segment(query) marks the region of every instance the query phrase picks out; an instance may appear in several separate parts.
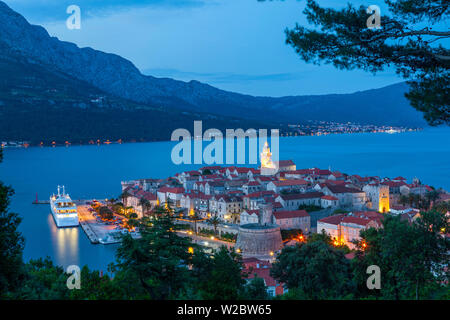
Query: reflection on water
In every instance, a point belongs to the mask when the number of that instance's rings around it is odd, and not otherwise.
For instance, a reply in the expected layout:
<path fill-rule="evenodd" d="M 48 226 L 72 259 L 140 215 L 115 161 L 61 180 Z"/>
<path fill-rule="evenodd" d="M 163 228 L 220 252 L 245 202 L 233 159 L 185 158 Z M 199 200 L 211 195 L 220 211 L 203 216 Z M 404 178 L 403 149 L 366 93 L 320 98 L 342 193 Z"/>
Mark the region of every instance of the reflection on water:
<path fill-rule="evenodd" d="M 38 192 L 40 199 L 47 199 L 54 191 L 57 185 L 63 184 L 69 187 L 74 199 L 86 199 L 116 197 L 121 193 L 120 181 L 141 178 L 165 178 L 178 172 L 197 169 L 203 165 L 175 165 L 171 160 L 171 152 L 175 143 L 169 142 L 152 143 L 51 148 L 16 148 L 5 149 L 4 160 L 0 167 L 0 180 L 13 187 L 15 191 L 11 205 L 11 211 L 19 214 L 23 219 L 19 229 L 26 239 L 24 255 L 25 260 L 48 256 L 58 265 L 66 267 L 71 264 L 87 265 L 98 270 L 106 271 L 109 263 L 115 261 L 115 251 L 119 245 L 92 245 L 81 228 L 58 229 L 55 224 L 48 205 L 31 205 Z M 387 134 L 355 134 L 280 138 L 280 158 L 293 160 L 299 169 L 315 167 L 332 169 L 351 174 L 388 176 L 392 177 L 403 176 L 410 181 L 414 176 L 431 185 L 450 189 L 450 145 L 441 143 L 450 139 L 450 129 L 444 128 L 409 133 Z"/>
<path fill-rule="evenodd" d="M 57 228 L 52 215 L 48 213 L 47 221 L 49 225 L 51 232 L 51 237 L 53 245 L 54 252 L 56 256 L 56 260 L 65 268 L 70 265 L 80 265 L 79 256 L 79 245 L 78 247 L 80 227 L 61 228 Z"/>

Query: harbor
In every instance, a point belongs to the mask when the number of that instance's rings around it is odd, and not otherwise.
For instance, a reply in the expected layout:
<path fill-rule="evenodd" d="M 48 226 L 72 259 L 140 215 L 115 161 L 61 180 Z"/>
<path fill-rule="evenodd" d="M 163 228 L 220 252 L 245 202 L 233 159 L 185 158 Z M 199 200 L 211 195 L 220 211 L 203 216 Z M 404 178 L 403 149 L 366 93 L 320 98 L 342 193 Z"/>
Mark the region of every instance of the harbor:
<path fill-rule="evenodd" d="M 109 221 L 105 221 L 95 216 L 95 212 L 90 205 L 98 200 L 91 199 L 80 199 L 72 201 L 76 205 L 78 216 L 79 225 L 84 232 L 91 243 L 92 244 L 101 244 L 106 245 L 120 243 L 121 241 L 121 235 L 127 233 L 128 231 L 120 226 L 116 223 Z M 36 199 L 31 203 L 34 205 L 48 205 L 52 202 L 48 200 L 39 200 L 36 195 Z M 138 238 L 141 236 L 136 232 L 131 232 L 131 236 L 134 238 Z M 125 218 L 115 215 L 113 220 L 120 221 Z"/>
<path fill-rule="evenodd" d="M 97 221 L 93 214 L 89 209 L 89 206 L 85 204 L 78 206 L 78 213 L 80 225 L 92 244 L 109 244 L 120 243 L 120 238 L 118 237 L 118 233 L 113 225 L 109 225 L 102 222 Z"/>

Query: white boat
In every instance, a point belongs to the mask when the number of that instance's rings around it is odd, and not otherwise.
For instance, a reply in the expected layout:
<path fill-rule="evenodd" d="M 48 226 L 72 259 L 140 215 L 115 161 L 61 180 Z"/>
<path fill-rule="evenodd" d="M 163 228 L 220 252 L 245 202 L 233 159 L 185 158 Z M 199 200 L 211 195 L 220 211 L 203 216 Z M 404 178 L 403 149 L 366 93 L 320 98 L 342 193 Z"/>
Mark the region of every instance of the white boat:
<path fill-rule="evenodd" d="M 57 227 L 75 227 L 79 225 L 79 221 L 78 216 L 77 207 L 68 194 L 66 195 L 64 185 L 62 188 L 62 194 L 61 192 L 61 188 L 62 187 L 58 186 L 58 192 L 56 195 L 54 194 L 50 197 L 50 201 L 51 211 Z"/>

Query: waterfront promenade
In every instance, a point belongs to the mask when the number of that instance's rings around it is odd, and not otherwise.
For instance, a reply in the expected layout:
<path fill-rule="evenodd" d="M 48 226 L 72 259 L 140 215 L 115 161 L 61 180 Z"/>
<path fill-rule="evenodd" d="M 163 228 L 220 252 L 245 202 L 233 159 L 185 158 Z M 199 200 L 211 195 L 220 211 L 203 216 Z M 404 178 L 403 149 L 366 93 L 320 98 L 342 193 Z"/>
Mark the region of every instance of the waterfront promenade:
<path fill-rule="evenodd" d="M 98 243 L 105 244 L 111 244 L 120 242 L 120 240 L 113 235 L 118 233 L 115 229 L 115 225 L 108 225 L 97 221 L 93 214 L 89 210 L 89 205 L 78 205 L 78 212 L 80 225 L 93 245 Z"/>

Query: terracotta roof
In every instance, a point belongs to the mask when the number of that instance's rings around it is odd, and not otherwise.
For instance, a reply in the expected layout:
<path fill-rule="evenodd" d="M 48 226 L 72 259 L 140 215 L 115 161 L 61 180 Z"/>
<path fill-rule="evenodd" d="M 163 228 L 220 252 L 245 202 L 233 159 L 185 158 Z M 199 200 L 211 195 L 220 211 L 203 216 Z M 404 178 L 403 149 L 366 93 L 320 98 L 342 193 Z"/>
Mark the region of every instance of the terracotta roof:
<path fill-rule="evenodd" d="M 252 272 L 249 273 L 248 278 L 249 279 L 253 279 L 255 276 L 256 273 L 257 277 L 262 278 L 264 279 L 266 286 L 270 287 L 274 287 L 277 285 L 275 279 L 270 276 L 270 268 L 254 268 L 253 267 Z M 246 270 L 247 273 L 250 270 Z"/>
<path fill-rule="evenodd" d="M 308 184 L 308 182 L 302 179 L 298 179 L 300 180 L 293 180 L 275 181 L 271 182 L 276 186 L 280 187 L 281 186 L 291 186 L 300 185 L 304 185 Z"/>
<path fill-rule="evenodd" d="M 340 180 L 327 180 L 323 183 L 326 185 L 341 185 L 345 186 L 347 183 L 346 181 Z"/>
<path fill-rule="evenodd" d="M 336 177 L 341 177 L 342 175 L 342 173 L 338 171 L 334 171 L 336 172 L 332 172 L 332 175 Z"/>
<path fill-rule="evenodd" d="M 282 204 L 280 202 L 274 201 L 272 205 L 274 209 L 275 208 L 282 208 Z"/>
<path fill-rule="evenodd" d="M 265 176 L 261 176 L 257 178 L 261 181 L 275 181 L 277 180 L 276 177 Z"/>
<path fill-rule="evenodd" d="M 264 191 L 259 191 L 251 193 L 243 197 L 252 198 L 260 198 L 272 196 L 275 196 L 276 194 L 275 192 L 271 190 L 270 191 L 262 190 Z"/>
<path fill-rule="evenodd" d="M 211 195 L 207 195 L 201 192 L 191 192 L 193 193 L 188 193 L 184 196 L 191 198 L 192 199 L 199 199 L 208 200 L 212 197 Z"/>
<path fill-rule="evenodd" d="M 238 167 L 234 170 L 237 171 L 239 173 L 247 173 L 252 170 L 251 169 L 251 168 L 242 167 Z"/>
<path fill-rule="evenodd" d="M 315 168 L 311 169 L 312 173 L 312 174 L 319 175 L 330 175 L 333 173 L 329 170 L 325 170 Z"/>
<path fill-rule="evenodd" d="M 347 254 L 345 254 L 345 258 L 350 260 L 354 259 L 356 253 L 354 252 L 355 251 L 351 252 Z"/>
<path fill-rule="evenodd" d="M 390 187 L 399 187 L 404 185 L 408 185 L 403 181 L 385 181 L 380 184 L 386 185 Z"/>
<path fill-rule="evenodd" d="M 360 211 L 358 212 L 353 212 L 352 214 L 355 216 L 364 218 L 375 219 L 379 219 L 385 216 L 383 214 L 376 211 Z"/>
<path fill-rule="evenodd" d="M 321 192 L 308 192 L 306 193 L 299 193 L 285 194 L 281 194 L 280 197 L 284 200 L 293 200 L 302 199 L 321 198 L 324 194 Z"/>
<path fill-rule="evenodd" d="M 297 175 L 303 174 L 303 175 L 307 174 L 311 174 L 313 172 L 309 169 L 301 169 L 297 170 L 284 172 L 287 174 L 299 174 Z"/>
<path fill-rule="evenodd" d="M 206 166 L 199 169 L 199 170 L 203 171 L 204 170 L 219 170 L 223 168 L 220 166 Z"/>
<path fill-rule="evenodd" d="M 180 187 L 163 187 L 159 189 L 158 188 L 158 192 L 168 193 L 172 193 L 179 194 L 184 193 L 184 188 Z"/>
<path fill-rule="evenodd" d="M 368 224 L 368 223 L 373 220 L 361 218 L 359 217 L 347 216 L 342 219 L 341 223 L 348 223 L 360 225 L 364 226 Z"/>
<path fill-rule="evenodd" d="M 345 216 L 344 214 L 337 214 L 339 215 L 334 215 L 323 218 L 317 221 L 320 222 L 326 223 L 328 224 L 339 225 L 342 220 Z"/>
<path fill-rule="evenodd" d="M 333 193 L 360 193 L 364 192 L 358 189 L 352 188 L 350 188 L 345 186 L 337 185 L 333 186 L 331 185 L 327 185 L 327 188 Z"/>
<path fill-rule="evenodd" d="M 305 217 L 309 217 L 309 214 L 304 210 L 296 210 L 294 211 L 283 211 L 273 212 L 273 216 L 277 219 L 285 219 L 294 218 Z"/>
<path fill-rule="evenodd" d="M 244 210 L 246 213 L 250 215 L 255 214 L 258 216 L 259 216 L 259 210 Z"/>
<path fill-rule="evenodd" d="M 157 195 L 149 192 L 146 192 L 143 196 L 146 200 L 151 201 L 156 201 L 157 199 Z"/>
<path fill-rule="evenodd" d="M 324 196 L 322 196 L 321 199 L 328 200 L 337 200 L 339 199 L 333 196 L 327 195 Z"/>

